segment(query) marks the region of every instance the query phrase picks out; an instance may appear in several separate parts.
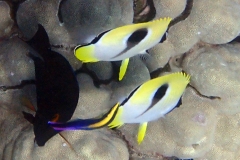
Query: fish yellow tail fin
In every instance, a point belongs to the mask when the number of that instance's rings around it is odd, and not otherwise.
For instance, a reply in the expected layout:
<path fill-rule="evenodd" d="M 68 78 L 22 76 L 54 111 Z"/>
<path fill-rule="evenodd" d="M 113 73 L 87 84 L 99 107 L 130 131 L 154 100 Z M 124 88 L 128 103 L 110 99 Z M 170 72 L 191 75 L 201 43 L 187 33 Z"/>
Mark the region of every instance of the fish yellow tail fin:
<path fill-rule="evenodd" d="M 95 62 L 100 61 L 95 57 L 94 52 L 94 47 L 91 43 L 90 45 L 77 46 L 74 50 L 74 53 L 77 58 L 84 63 L 93 62 Z"/>
<path fill-rule="evenodd" d="M 36 110 L 34 106 L 30 100 L 31 99 L 26 98 L 28 97 L 22 96 L 24 97 L 20 97 L 20 100 L 21 104 L 28 108 L 32 111 L 36 112 Z"/>

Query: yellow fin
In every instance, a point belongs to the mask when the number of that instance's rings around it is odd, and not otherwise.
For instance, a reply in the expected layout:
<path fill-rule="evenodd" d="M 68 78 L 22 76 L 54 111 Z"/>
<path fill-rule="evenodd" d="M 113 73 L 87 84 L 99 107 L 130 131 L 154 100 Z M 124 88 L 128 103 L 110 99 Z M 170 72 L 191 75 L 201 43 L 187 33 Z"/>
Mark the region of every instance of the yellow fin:
<path fill-rule="evenodd" d="M 139 127 L 137 140 L 138 144 L 142 144 L 140 143 L 142 142 L 144 138 L 146 133 L 147 127 L 148 122 L 143 122 L 145 123 L 141 123 Z"/>
<path fill-rule="evenodd" d="M 188 74 L 184 72 L 175 72 L 177 73 L 175 73 L 169 74 L 174 76 L 170 76 L 174 79 L 175 78 L 184 78 L 187 84 L 188 82 L 189 84 L 191 76 Z"/>
<path fill-rule="evenodd" d="M 167 25 L 171 22 L 172 18 L 170 17 L 163 17 L 165 18 L 161 18 L 148 22 L 145 23 L 150 23 L 153 22 L 151 23 L 160 22 L 165 22 Z"/>
<path fill-rule="evenodd" d="M 94 46 L 92 43 L 91 45 L 81 46 L 76 46 L 74 50 L 74 54 L 78 59 L 84 63 L 91 62 L 95 62 L 100 61 L 95 57 L 94 52 Z"/>
<path fill-rule="evenodd" d="M 123 78 L 126 72 L 128 66 L 129 60 L 129 58 L 128 58 L 124 60 L 123 60 L 120 67 L 119 77 L 119 81 L 121 81 Z"/>

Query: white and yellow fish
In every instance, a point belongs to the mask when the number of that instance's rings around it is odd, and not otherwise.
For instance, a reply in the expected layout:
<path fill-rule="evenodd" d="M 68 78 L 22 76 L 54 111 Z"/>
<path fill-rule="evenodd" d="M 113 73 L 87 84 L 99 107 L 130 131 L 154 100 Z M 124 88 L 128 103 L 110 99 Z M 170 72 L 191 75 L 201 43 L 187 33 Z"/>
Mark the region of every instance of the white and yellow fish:
<path fill-rule="evenodd" d="M 129 61 L 129 58 L 134 56 L 138 54 L 145 54 L 147 50 L 151 48 L 160 42 L 167 29 L 169 24 L 172 19 L 168 17 L 148 22 L 128 25 L 120 27 L 110 30 L 104 32 L 100 34 L 90 43 L 86 45 L 80 45 L 75 48 L 74 51 L 75 56 L 84 63 L 90 62 L 105 61 L 117 61 L 122 60 L 122 64 L 121 64 L 119 76 L 119 80 L 123 80 L 122 79 L 126 72 Z"/>
<path fill-rule="evenodd" d="M 106 126 L 112 128 L 119 127 L 126 123 L 140 123 L 138 135 L 138 143 L 140 144 L 144 138 L 146 131 L 148 122 L 156 120 L 162 117 L 181 104 L 181 97 L 184 91 L 190 80 L 190 76 L 182 72 L 177 72 L 153 79 L 146 82 L 139 86 L 131 92 L 127 98 L 121 103 L 117 103 L 114 107 L 111 108 L 109 112 L 104 115 L 100 118 L 90 119 L 79 119 L 65 123 L 48 122 L 52 127 L 57 130 L 90 130 L 100 128 Z"/>

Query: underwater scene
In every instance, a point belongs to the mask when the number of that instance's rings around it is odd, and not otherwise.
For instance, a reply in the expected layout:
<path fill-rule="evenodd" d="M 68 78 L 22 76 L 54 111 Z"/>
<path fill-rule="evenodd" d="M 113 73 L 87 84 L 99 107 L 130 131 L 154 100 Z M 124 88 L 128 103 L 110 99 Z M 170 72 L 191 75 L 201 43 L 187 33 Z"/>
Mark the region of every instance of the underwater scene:
<path fill-rule="evenodd" d="M 240 0 L 0 0 L 0 151 L 0 159 L 5 160 L 145 160 L 240 160 L 240 27 Z"/>

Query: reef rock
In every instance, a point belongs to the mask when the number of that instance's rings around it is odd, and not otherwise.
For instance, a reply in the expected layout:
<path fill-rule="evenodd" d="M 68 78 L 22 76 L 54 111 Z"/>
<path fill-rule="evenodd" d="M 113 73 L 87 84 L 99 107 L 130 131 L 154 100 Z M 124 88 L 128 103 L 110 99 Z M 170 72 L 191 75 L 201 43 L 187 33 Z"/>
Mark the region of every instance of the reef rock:
<path fill-rule="evenodd" d="M 0 13 L 1 17 L 0 22 L 0 39 L 8 37 L 10 35 L 12 27 L 13 27 L 14 22 L 11 16 L 10 7 L 7 2 L 3 1 L 0 1 Z"/>
<path fill-rule="evenodd" d="M 229 42 L 238 36 L 240 31 L 240 10 L 238 9 L 240 6 L 240 2 L 236 0 L 233 1 L 223 0 L 212 1 L 204 0 L 199 1 L 195 0 L 192 5 L 189 16 L 185 19 L 174 25 L 169 28 L 167 40 L 161 44 L 157 45 L 150 50 L 151 55 L 158 59 L 159 66 L 164 66 L 167 62 L 170 57 L 181 54 L 188 51 L 194 45 L 200 40 L 212 44 L 223 44 Z M 186 2 L 181 1 L 174 4 L 181 6 L 181 4 Z M 173 1 L 168 1 L 169 4 L 173 3 Z M 165 1 L 161 1 L 162 3 Z M 191 1 L 187 2 L 190 3 Z"/>

